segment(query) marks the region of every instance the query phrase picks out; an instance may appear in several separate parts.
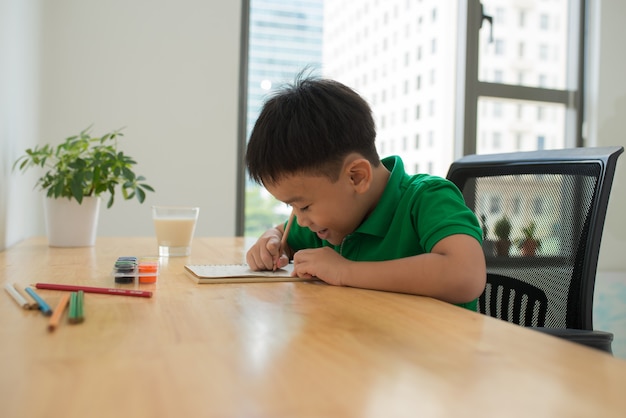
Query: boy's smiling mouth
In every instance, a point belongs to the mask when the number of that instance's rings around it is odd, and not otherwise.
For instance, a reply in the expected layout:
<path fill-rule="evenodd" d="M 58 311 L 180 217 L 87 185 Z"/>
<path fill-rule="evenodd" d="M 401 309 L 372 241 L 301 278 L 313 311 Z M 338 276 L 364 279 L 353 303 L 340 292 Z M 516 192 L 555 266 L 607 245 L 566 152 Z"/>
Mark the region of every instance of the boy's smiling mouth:
<path fill-rule="evenodd" d="M 324 228 L 317 231 L 316 232 L 319 238 L 324 240 L 328 238 L 329 232 L 328 228 Z"/>

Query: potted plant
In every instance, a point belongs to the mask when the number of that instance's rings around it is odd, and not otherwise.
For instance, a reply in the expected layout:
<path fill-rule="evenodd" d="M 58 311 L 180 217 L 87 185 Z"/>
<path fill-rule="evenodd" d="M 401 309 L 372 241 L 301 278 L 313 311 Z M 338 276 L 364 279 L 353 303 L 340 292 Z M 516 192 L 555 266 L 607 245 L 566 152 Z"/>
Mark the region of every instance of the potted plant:
<path fill-rule="evenodd" d="M 505 216 L 504 216 L 497 220 L 494 226 L 494 233 L 498 239 L 495 244 L 496 248 L 496 256 L 508 256 L 511 243 L 510 241 L 511 223 L 509 219 Z"/>
<path fill-rule="evenodd" d="M 527 226 L 523 227 L 522 230 L 523 237 L 517 241 L 517 245 L 521 252 L 522 256 L 533 256 L 536 254 L 536 250 L 540 248 L 541 244 L 540 240 L 535 236 L 536 229 L 536 225 L 534 222 L 530 222 Z"/>
<path fill-rule="evenodd" d="M 40 167 L 47 171 L 36 181 L 35 187 L 46 192 L 45 206 L 46 226 L 50 246 L 92 246 L 95 241 L 100 198 L 105 193 L 109 194 L 107 209 L 113 205 L 116 194 L 116 189 L 120 189 L 123 199 L 136 198 L 141 204 L 145 199 L 147 191 L 155 191 L 152 187 L 144 182 L 145 178 L 134 173 L 133 168 L 136 164 L 135 160 L 118 149 L 118 138 L 124 135 L 118 130 L 109 132 L 100 137 L 92 137 L 88 127 L 77 135 L 66 138 L 65 141 L 55 146 L 48 144 L 27 149 L 25 153 L 15 161 L 13 168 L 23 172 L 32 167 Z"/>

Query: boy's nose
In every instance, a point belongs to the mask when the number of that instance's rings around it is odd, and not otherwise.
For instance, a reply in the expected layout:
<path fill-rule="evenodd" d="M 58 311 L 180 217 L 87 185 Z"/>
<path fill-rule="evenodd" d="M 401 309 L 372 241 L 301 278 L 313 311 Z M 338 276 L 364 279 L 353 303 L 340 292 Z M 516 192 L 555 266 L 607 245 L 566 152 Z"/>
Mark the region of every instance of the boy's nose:
<path fill-rule="evenodd" d="M 311 223 L 307 217 L 302 215 L 303 214 L 299 214 L 296 218 L 296 220 L 299 226 L 302 227 L 308 227 L 312 224 Z"/>

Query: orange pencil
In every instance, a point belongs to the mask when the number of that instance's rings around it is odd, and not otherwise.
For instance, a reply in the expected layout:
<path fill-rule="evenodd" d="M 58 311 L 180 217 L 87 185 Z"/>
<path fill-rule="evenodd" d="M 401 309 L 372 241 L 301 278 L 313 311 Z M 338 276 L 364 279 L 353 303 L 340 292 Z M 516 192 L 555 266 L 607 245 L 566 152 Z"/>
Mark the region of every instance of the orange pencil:
<path fill-rule="evenodd" d="M 50 318 L 48 328 L 49 331 L 53 331 L 58 325 L 63 312 L 67 306 L 70 299 L 70 293 L 64 293 L 61 298 L 53 312 L 52 316 Z"/>

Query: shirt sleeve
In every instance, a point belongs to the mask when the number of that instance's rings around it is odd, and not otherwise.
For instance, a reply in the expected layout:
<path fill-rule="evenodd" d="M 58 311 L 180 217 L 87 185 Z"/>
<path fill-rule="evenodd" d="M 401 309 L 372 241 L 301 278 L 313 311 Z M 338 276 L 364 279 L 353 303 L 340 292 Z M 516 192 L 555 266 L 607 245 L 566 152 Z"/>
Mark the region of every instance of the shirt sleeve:
<path fill-rule="evenodd" d="M 432 177 L 420 185 L 419 190 L 415 191 L 414 223 L 417 227 L 421 245 L 428 253 L 443 238 L 457 234 L 466 234 L 482 242 L 482 230 L 476 216 L 467 206 L 461 193 L 453 183 L 445 179 L 437 177 Z"/>

